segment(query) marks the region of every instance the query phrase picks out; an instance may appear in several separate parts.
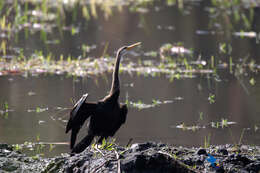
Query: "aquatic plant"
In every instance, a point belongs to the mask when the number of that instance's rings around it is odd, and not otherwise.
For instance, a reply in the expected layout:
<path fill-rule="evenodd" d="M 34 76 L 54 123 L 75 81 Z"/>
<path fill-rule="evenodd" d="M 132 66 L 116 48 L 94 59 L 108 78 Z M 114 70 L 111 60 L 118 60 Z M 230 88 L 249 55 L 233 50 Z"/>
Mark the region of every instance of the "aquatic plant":
<path fill-rule="evenodd" d="M 230 127 L 230 126 L 238 123 L 232 121 L 228 121 L 228 119 L 226 119 L 222 118 L 221 121 L 219 121 L 207 123 L 198 122 L 192 125 L 188 125 L 183 122 L 175 126 L 172 126 L 170 127 L 180 129 L 186 131 L 186 130 L 189 131 L 193 131 L 193 132 L 203 129 L 210 128 L 214 128 L 219 129 L 221 126 L 222 130 L 224 128 Z"/>
<path fill-rule="evenodd" d="M 0 108 L 0 115 L 3 115 L 4 118 L 7 119 L 9 115 L 9 112 L 15 111 L 11 109 L 10 110 L 9 105 L 7 101 L 5 101 L 2 106 L 2 111 Z"/>
<path fill-rule="evenodd" d="M 252 3 L 248 1 L 244 1 L 236 0 L 232 1 L 226 0 L 211 0 L 211 2 L 212 6 L 207 9 L 209 12 L 211 16 L 211 23 L 210 25 L 213 29 L 216 25 L 217 22 L 221 26 L 215 29 L 221 28 L 220 29 L 225 31 L 226 32 L 233 32 L 236 27 L 236 26 L 233 25 L 239 25 L 243 27 L 243 30 L 250 31 L 252 24 L 254 16 L 254 12 L 253 7 L 257 6 L 257 3 Z M 229 35 L 229 33 L 226 34 Z"/>
<path fill-rule="evenodd" d="M 46 57 L 44 57 L 41 51 L 40 52 L 36 52 L 29 58 L 15 58 L 10 60 L 0 59 L 0 75 L 17 74 L 32 73 L 30 74 L 49 73 L 62 74 L 66 73 L 73 76 L 78 76 L 95 75 L 102 74 L 107 71 L 111 71 L 113 68 L 113 64 L 111 64 L 112 58 L 110 57 L 105 57 L 97 59 L 91 58 L 91 57 L 75 59 L 75 58 L 68 57 L 65 61 L 62 54 L 60 57 L 60 60 L 56 60 L 52 59 L 50 54 Z M 190 66 L 188 62 L 185 60 L 186 68 L 183 69 L 181 68 L 182 64 L 176 64 L 174 67 L 166 62 L 158 66 L 156 61 L 149 61 L 149 63 L 141 64 L 136 64 L 132 62 L 125 64 L 121 65 L 121 72 L 126 72 L 130 73 L 134 72 L 138 72 L 139 74 L 155 76 L 160 73 L 165 74 L 173 75 L 178 78 L 179 74 L 184 74 L 180 77 L 186 77 L 185 74 L 208 73 L 212 73 L 211 69 L 196 69 Z"/>
<path fill-rule="evenodd" d="M 168 100 L 162 101 L 153 99 L 151 104 L 146 104 L 144 103 L 140 100 L 139 100 L 136 102 L 128 101 L 127 99 L 127 104 L 131 107 L 136 108 L 140 109 L 138 110 L 146 109 L 158 106 L 162 104 L 166 104 L 173 103 L 173 101 L 172 100 Z"/>
<path fill-rule="evenodd" d="M 252 86 L 254 86 L 256 83 L 255 79 L 253 78 L 252 77 L 249 81 Z"/>
<path fill-rule="evenodd" d="M 210 147 L 210 143 L 211 135 L 210 132 L 206 137 L 205 135 L 204 142 L 204 148 L 209 148 Z"/>
<path fill-rule="evenodd" d="M 215 103 L 215 95 L 210 93 L 208 99 L 210 104 L 211 104 Z"/>

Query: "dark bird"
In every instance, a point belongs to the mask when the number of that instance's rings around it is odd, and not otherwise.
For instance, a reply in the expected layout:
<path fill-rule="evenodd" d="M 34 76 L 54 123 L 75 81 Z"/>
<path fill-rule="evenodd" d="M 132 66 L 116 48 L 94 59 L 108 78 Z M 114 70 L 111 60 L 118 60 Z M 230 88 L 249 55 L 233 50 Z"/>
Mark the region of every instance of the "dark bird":
<path fill-rule="evenodd" d="M 131 45 L 122 47 L 118 50 L 114 67 L 111 89 L 108 95 L 101 100 L 96 103 L 85 102 L 87 98 L 88 94 L 83 95 L 79 101 L 75 105 L 70 113 L 70 118 L 67 124 L 66 129 L 66 134 L 71 130 L 70 148 L 72 149 L 71 153 L 79 153 L 81 152 L 90 145 L 95 136 L 99 136 L 100 137 L 98 141 L 99 143 L 103 141 L 102 140 L 114 135 L 121 126 L 121 125 L 125 123 L 126 119 L 127 111 L 128 113 L 127 105 L 123 104 L 123 105 L 118 102 L 120 91 L 120 83 L 118 74 L 119 72 L 120 61 L 123 56 L 131 49 L 141 44 L 140 42 Z M 87 136 L 85 137 L 74 147 L 78 132 L 84 123 L 90 116 Z"/>

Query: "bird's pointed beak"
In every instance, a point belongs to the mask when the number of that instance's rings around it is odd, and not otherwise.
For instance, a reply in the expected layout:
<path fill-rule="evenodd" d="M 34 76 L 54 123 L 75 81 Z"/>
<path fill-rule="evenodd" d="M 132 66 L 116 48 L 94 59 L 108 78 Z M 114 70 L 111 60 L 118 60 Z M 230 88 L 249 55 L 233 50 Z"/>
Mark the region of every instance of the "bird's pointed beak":
<path fill-rule="evenodd" d="M 129 50 L 141 44 L 141 42 L 140 42 L 133 44 L 129 46 L 127 46 L 127 50 Z"/>

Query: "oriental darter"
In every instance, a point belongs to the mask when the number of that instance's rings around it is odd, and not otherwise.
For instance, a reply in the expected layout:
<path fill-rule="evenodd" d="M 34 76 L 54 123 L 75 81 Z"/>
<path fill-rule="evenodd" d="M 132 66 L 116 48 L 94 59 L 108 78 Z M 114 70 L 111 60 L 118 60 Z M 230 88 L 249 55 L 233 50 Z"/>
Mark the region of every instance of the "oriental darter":
<path fill-rule="evenodd" d="M 141 44 L 140 42 L 127 46 L 125 46 L 120 48 L 117 52 L 112 79 L 112 83 L 111 88 L 109 94 L 102 99 L 95 103 L 87 102 L 86 101 L 88 94 L 83 95 L 79 101 L 74 106 L 70 113 L 70 118 L 67 124 L 66 129 L 66 134 L 71 130 L 70 148 L 72 153 L 79 153 L 81 152 L 90 145 L 95 136 L 99 136 L 98 143 L 102 142 L 102 140 L 114 135 L 126 120 L 126 116 L 128 111 L 127 105 L 118 103 L 118 100 L 120 92 L 119 70 L 120 62 L 121 58 L 133 48 Z M 78 132 L 84 123 L 90 116 L 90 119 L 88 129 L 88 134 L 74 147 Z"/>

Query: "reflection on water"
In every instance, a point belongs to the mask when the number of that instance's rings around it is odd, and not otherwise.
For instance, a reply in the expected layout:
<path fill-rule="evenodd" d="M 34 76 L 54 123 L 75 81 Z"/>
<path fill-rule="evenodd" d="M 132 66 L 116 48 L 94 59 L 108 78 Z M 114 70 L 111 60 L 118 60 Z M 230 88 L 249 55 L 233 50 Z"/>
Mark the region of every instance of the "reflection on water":
<path fill-rule="evenodd" d="M 128 100 L 136 103 L 140 101 L 146 104 L 152 104 L 152 100 L 173 101 L 172 103 L 162 104 L 146 109 L 138 109 L 130 106 L 126 124 L 120 129 L 116 135 L 117 142 L 125 146 L 131 137 L 136 143 L 151 140 L 177 145 L 194 146 L 203 146 L 205 138 L 210 136 L 210 144 L 238 143 L 244 128 L 243 143 L 260 145 L 260 133 L 257 127 L 260 127 L 259 88 L 260 82 L 259 75 L 248 74 L 240 76 L 236 76 L 224 70 L 218 70 L 217 74 L 208 76 L 199 74 L 194 78 L 176 79 L 172 82 L 163 75 L 156 77 L 146 77 L 135 74 L 120 74 L 122 89 L 120 101 L 125 102 L 128 95 Z M 243 38 L 231 34 L 227 36 L 225 30 L 225 24 L 233 23 L 229 16 L 224 13 L 212 24 L 212 13 L 210 18 L 208 4 L 204 1 L 200 4 L 194 3 L 182 10 L 176 6 L 168 6 L 160 4 L 149 7 L 149 11 L 145 13 L 136 13 L 123 6 L 122 11 L 114 10 L 113 16 L 107 19 L 101 16 L 90 19 L 87 24 L 84 20 L 80 20 L 73 24 L 80 26 L 79 32 L 74 35 L 67 31 L 61 36 L 58 28 L 48 35 L 51 41 L 60 40 L 58 44 L 44 44 L 40 39 L 40 32 L 36 32 L 26 39 L 23 31 L 19 33 L 18 43 L 13 40 L 8 43 L 16 47 L 23 48 L 25 56 L 30 56 L 36 50 L 41 51 L 45 54 L 52 53 L 57 60 L 62 53 L 66 57 L 70 55 L 74 57 L 83 56 L 82 44 L 93 45 L 89 52 L 85 52 L 87 56 L 99 57 L 104 54 L 105 45 L 109 45 L 106 54 L 114 55 L 114 51 L 122 45 L 139 41 L 143 43 L 139 59 L 144 60 L 143 52 L 159 49 L 163 44 L 182 42 L 185 48 L 193 48 L 196 60 L 199 54 L 202 59 L 209 60 L 214 56 L 217 60 L 228 62 L 231 55 L 234 62 L 240 62 L 249 55 L 253 58 L 260 56 L 256 38 L 247 37 Z M 65 134 L 65 122 L 68 118 L 68 111 L 61 111 L 60 108 L 72 108 L 71 98 L 78 99 L 84 93 L 89 93 L 88 101 L 96 101 L 104 97 L 109 91 L 111 80 L 111 74 L 106 73 L 101 76 L 92 76 L 81 78 L 74 78 L 63 75 L 45 75 L 24 77 L 20 76 L 0 76 L 0 111 L 5 101 L 11 111 L 4 115 L 0 115 L 0 142 L 5 142 L 13 144 L 29 141 L 34 142 L 69 142 L 69 135 Z M 224 120 L 237 123 L 224 128 L 216 128 L 208 127 L 193 131 L 176 128 L 177 125 L 184 124 L 188 126 L 204 126 L 214 122 L 220 122 Z M 45 152 L 47 156 L 69 151 L 69 146 L 57 145 L 51 153 L 45 148 Z M 260 17 L 256 8 L 252 28 L 255 33 L 259 32 L 259 21 L 255 19 Z M 236 24 L 229 30 L 238 32 L 245 27 Z M 208 98 L 213 93 L 215 104 L 210 104 Z M 83 128 L 78 139 L 82 138 L 86 132 L 86 128 Z M 68 25 L 73 25 L 72 19 L 66 18 Z M 137 58 L 132 56 L 130 60 L 137 61 Z M 248 81 L 253 78 L 254 85 Z M 221 48 L 229 52 L 224 54 Z M 233 48 L 222 48 L 229 45 Z M 223 18 L 227 19 L 221 24 Z M 260 61 L 255 58 L 255 63 Z"/>

